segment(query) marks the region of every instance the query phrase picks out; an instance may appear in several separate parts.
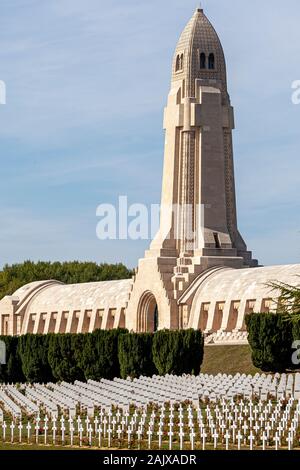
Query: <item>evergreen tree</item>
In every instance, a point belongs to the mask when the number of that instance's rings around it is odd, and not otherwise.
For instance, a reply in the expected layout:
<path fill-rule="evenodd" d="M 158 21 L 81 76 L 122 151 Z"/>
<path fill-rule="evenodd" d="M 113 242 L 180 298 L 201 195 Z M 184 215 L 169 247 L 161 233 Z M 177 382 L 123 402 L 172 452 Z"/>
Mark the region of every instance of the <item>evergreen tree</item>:
<path fill-rule="evenodd" d="M 118 354 L 120 365 L 120 369 L 121 377 L 125 379 L 129 376 L 132 378 L 143 376 L 151 376 L 157 372 L 156 368 L 153 361 L 152 350 L 153 334 L 149 333 L 130 333 L 126 334 L 120 335 L 119 339 Z"/>

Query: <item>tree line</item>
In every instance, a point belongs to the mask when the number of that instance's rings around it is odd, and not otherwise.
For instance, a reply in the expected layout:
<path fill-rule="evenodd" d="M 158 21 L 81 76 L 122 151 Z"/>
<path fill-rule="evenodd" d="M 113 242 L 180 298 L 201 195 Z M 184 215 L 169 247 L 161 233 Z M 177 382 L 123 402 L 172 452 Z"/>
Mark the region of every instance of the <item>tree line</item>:
<path fill-rule="evenodd" d="M 199 374 L 203 358 L 204 340 L 200 330 L 162 330 L 155 333 L 130 333 L 125 329 L 115 329 L 111 330 L 96 330 L 92 333 L 76 334 L 27 334 L 19 337 L 5 336 L 0 336 L 0 340 L 4 341 L 6 345 L 6 364 L 0 366 L 0 382 L 4 383 L 37 382 L 41 383 L 62 381 L 71 382 L 77 380 L 85 381 L 91 379 L 99 381 L 102 377 L 111 380 L 116 377 L 126 378 L 132 377 L 172 374 L 180 375 L 184 373 L 191 374 Z"/>
<path fill-rule="evenodd" d="M 133 272 L 122 264 L 109 264 L 105 263 L 99 264 L 92 262 L 81 262 L 77 261 L 67 262 L 48 262 L 38 261 L 40 262 L 25 261 L 24 263 L 9 265 L 5 265 L 0 273 L 0 299 L 6 295 L 11 295 L 19 288 L 28 283 L 36 281 L 48 280 L 53 279 L 67 284 L 113 280 L 126 279 L 131 277 Z"/>

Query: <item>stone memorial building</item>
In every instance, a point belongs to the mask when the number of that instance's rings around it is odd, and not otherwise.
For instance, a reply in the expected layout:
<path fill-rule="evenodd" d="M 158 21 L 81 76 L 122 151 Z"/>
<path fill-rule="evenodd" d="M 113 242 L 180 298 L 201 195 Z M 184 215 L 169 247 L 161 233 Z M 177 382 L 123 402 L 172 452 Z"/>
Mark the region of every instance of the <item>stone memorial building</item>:
<path fill-rule="evenodd" d="M 173 58 L 171 87 L 164 115 L 165 145 L 162 187 L 160 230 L 138 265 L 134 278 L 129 280 L 68 285 L 52 280 L 30 283 L 0 301 L 0 333 L 7 335 L 18 335 L 27 333 L 68 332 L 90 332 L 97 328 L 107 329 L 121 327 L 140 332 L 153 331 L 157 329 L 200 328 L 206 333 L 206 342 L 230 344 L 246 341 L 244 318 L 247 313 L 276 310 L 276 294 L 267 286 L 270 281 L 281 281 L 297 285 L 300 265 L 259 267 L 238 230 L 237 220 L 232 137 L 234 126 L 234 114 L 227 88 L 226 65 L 223 49 L 217 33 L 201 8 L 197 9 L 181 35 Z"/>

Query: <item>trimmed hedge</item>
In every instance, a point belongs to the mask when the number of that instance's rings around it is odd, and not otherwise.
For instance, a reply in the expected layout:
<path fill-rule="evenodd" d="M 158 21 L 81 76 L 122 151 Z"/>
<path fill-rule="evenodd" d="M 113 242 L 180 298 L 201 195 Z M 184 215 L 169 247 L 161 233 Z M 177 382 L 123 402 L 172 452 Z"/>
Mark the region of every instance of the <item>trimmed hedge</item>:
<path fill-rule="evenodd" d="M 48 351 L 51 334 L 44 335 L 40 334 L 26 334 L 18 338 L 18 342 L 17 351 L 22 363 L 22 371 L 27 381 L 31 383 L 36 382 L 48 382 L 54 379 L 51 368 L 48 361 Z"/>
<path fill-rule="evenodd" d="M 204 348 L 204 339 L 201 331 L 190 329 L 188 330 L 177 330 L 173 331 L 169 330 L 160 330 L 154 334 L 153 343 L 153 357 L 154 363 L 160 375 L 170 374 L 181 375 L 184 373 L 188 373 L 196 375 L 199 374 L 201 365 L 203 360 Z"/>
<path fill-rule="evenodd" d="M 203 336 L 201 331 L 187 330 L 175 331 L 165 330 L 154 333 L 129 333 L 124 329 L 115 329 L 111 330 L 96 330 L 92 333 L 80 334 L 28 334 L 18 337 L 12 337 L 6 336 L 0 337 L 6 344 L 6 356 L 7 364 L 0 367 L 0 382 L 38 382 L 61 381 L 71 382 L 91 379 L 99 381 L 101 378 L 112 379 L 116 377 L 137 377 L 141 375 L 148 376 L 158 373 L 162 375 L 167 373 L 180 375 L 184 373 L 198 374 L 203 360 Z"/>
<path fill-rule="evenodd" d="M 128 331 L 124 329 L 114 329 L 112 330 L 95 330 L 93 333 L 84 335 L 85 336 L 81 356 L 80 363 L 86 380 L 90 379 L 98 381 L 102 378 L 111 380 L 115 377 L 120 377 L 120 366 L 118 356 L 118 340 Z"/>
<path fill-rule="evenodd" d="M 22 364 L 20 356 L 19 357 L 18 346 L 19 338 L 12 336 L 0 336 L 0 340 L 4 342 L 6 347 L 6 364 L 0 364 L 0 382 L 14 382 L 12 383 L 22 382 L 26 380 L 22 370 Z"/>
<path fill-rule="evenodd" d="M 259 314 L 251 314 L 246 316 L 246 323 L 248 334 L 248 339 L 252 352 L 252 359 L 254 366 L 266 372 L 281 372 L 293 368 L 292 360 L 293 326 L 289 316 L 278 313 L 274 314 L 270 313 L 263 313 Z M 296 331 L 296 325 L 293 330 Z"/>
<path fill-rule="evenodd" d="M 74 382 L 76 380 L 84 379 L 84 374 L 76 359 L 76 353 L 78 346 L 75 340 L 75 336 L 72 334 L 53 334 L 50 339 L 48 353 L 48 361 L 51 368 L 54 379 L 58 381 Z"/>
<path fill-rule="evenodd" d="M 153 362 L 152 351 L 153 334 L 149 333 L 129 333 L 131 334 L 120 335 L 119 340 L 118 356 L 119 358 L 121 378 L 125 379 L 129 376 L 133 378 L 141 376 L 151 376 L 157 373 L 156 367 Z"/>

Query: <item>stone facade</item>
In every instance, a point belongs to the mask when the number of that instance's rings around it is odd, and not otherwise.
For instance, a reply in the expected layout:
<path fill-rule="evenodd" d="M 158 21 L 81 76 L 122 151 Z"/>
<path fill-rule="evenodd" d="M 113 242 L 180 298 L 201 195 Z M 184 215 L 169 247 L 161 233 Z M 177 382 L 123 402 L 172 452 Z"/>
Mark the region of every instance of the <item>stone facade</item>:
<path fill-rule="evenodd" d="M 276 293 L 270 291 L 267 283 L 273 279 L 297 285 L 297 276 L 300 272 L 300 265 L 266 267 L 258 267 L 239 232 L 237 223 L 232 135 L 234 127 L 234 114 L 227 88 L 226 66 L 223 49 L 217 34 L 202 10 L 198 8 L 184 30 L 177 45 L 172 66 L 171 88 L 164 115 L 165 141 L 160 230 L 139 263 L 133 280 L 115 281 L 64 286 L 56 281 L 32 283 L 18 290 L 13 296 L 2 299 L 0 303 L 0 334 L 13 334 L 59 332 L 84 332 L 121 326 L 133 331 L 151 331 L 164 328 L 201 328 L 212 341 L 234 334 L 233 339 L 244 339 L 244 318 L 247 313 L 274 310 Z"/>

